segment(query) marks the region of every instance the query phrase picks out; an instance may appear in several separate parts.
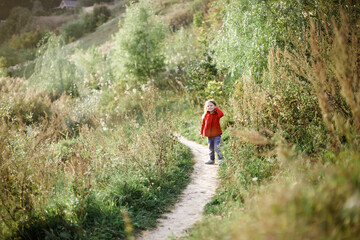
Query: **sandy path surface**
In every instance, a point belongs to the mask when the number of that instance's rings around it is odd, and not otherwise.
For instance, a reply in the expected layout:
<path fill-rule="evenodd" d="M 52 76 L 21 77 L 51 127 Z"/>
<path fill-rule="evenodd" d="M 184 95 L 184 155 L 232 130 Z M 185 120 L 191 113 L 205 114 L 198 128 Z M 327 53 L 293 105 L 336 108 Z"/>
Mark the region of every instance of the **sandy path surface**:
<path fill-rule="evenodd" d="M 197 221 L 201 220 L 203 210 L 206 203 L 210 201 L 215 192 L 218 183 L 217 174 L 218 165 L 207 165 L 203 163 L 209 159 L 207 147 L 188 140 L 182 137 L 179 137 L 180 142 L 189 147 L 194 155 L 194 162 L 195 160 L 194 170 L 191 176 L 192 181 L 190 183 L 185 189 L 182 194 L 179 201 L 175 205 L 172 211 L 164 214 L 162 218 L 158 221 L 157 228 L 153 230 L 143 232 L 142 236 L 135 238 L 138 240 L 158 240 L 169 239 L 169 237 L 180 237 L 185 235 L 187 229 L 188 229 Z"/>

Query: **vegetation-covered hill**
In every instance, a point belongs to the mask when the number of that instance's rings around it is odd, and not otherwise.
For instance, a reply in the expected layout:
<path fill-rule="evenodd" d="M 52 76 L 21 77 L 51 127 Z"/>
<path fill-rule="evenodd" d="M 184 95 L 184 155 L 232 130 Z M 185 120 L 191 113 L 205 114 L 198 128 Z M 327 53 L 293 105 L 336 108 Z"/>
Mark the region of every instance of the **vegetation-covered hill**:
<path fill-rule="evenodd" d="M 115 27 L 115 21 L 100 26 L 107 10 L 98 10 L 99 14 L 85 15 L 61 27 L 62 35 L 50 34 L 36 49 L 36 59 L 27 79 L 10 78 L 6 63 L 1 65 L 0 99 L 1 135 L 0 141 L 1 201 L 1 237 L 22 239 L 51 238 L 99 239 L 130 238 L 133 233 L 152 226 L 156 217 L 168 207 L 188 180 L 187 175 L 191 168 L 188 151 L 176 141 L 171 133 L 175 130 L 192 139 L 204 142 L 199 133 L 203 103 L 213 97 L 226 115 L 222 120 L 222 148 L 225 164 L 220 167 L 219 175 L 222 181 L 217 194 L 206 208 L 206 217 L 189 232 L 188 239 L 356 239 L 359 235 L 360 198 L 359 194 L 360 172 L 359 136 L 360 132 L 359 33 L 360 8 L 357 1 L 286 1 L 240 0 L 208 1 L 204 0 L 184 1 L 173 0 L 144 2 L 129 4 L 111 43 L 99 47 L 90 45 L 103 42 L 93 39 L 107 26 Z M 98 32 L 83 38 L 76 30 L 94 25 Z"/>

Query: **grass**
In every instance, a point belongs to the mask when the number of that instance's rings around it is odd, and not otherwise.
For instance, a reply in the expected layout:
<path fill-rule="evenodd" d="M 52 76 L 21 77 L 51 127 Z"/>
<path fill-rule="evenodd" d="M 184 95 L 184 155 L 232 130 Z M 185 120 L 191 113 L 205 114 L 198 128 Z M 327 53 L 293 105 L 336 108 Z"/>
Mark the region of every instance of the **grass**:
<path fill-rule="evenodd" d="M 64 95 L 57 99 L 50 100 L 50 93 L 33 91 L 29 88 L 25 92 L 27 81 L 9 78 L 1 80 L 1 123 L 0 156 L 3 163 L 0 167 L 1 177 L 0 214 L 1 238 L 23 238 L 27 239 L 64 238 L 71 236 L 77 239 L 105 239 L 124 238 L 126 234 L 126 224 L 133 226 L 135 235 L 141 230 L 153 227 L 161 213 L 169 209 L 188 182 L 193 163 L 189 149 L 178 143 L 173 135 L 172 122 L 164 112 L 156 109 L 164 107 L 156 102 L 156 93 L 154 89 L 145 91 L 141 105 L 151 103 L 151 107 L 144 108 L 125 118 L 118 118 L 116 123 L 108 124 L 98 120 L 103 117 L 100 111 L 89 108 L 92 124 L 80 120 L 74 125 L 68 125 L 70 116 L 81 110 L 80 106 L 73 107 L 82 101 Z M 11 103 L 6 100 L 11 96 L 17 96 Z M 46 113 L 34 109 L 46 109 Z M 97 96 L 88 96 L 88 101 Z M 82 118 L 82 112 L 77 116 Z"/>
<path fill-rule="evenodd" d="M 31 90 L 24 79 L 1 79 L 0 84 L 0 207 L 0 238 L 57 239 L 103 239 L 130 238 L 142 230 L 154 227 L 155 220 L 172 205 L 181 190 L 188 182 L 193 163 L 188 149 L 177 142 L 172 133 L 176 130 L 186 137 L 205 145 L 207 140 L 199 135 L 203 106 L 196 106 L 190 95 L 197 97 L 204 93 L 174 87 L 180 95 L 159 91 L 150 85 L 141 90 L 127 89 L 123 82 L 111 78 L 110 70 L 104 85 L 98 83 L 109 69 L 88 67 L 108 63 L 94 51 L 83 54 L 84 58 L 95 58 L 82 66 L 95 83 L 92 89 L 79 88 L 80 94 L 76 96 L 62 95 L 51 97 L 52 92 Z M 234 86 L 224 88 L 231 92 L 221 102 L 225 117 L 221 120 L 223 132 L 222 145 L 225 165 L 220 166 L 219 175 L 221 182 L 215 197 L 206 205 L 204 219 L 193 227 L 185 239 L 357 239 L 360 233 L 359 181 L 360 171 L 359 138 L 358 75 L 355 67 L 358 60 L 358 25 L 344 17 L 340 26 L 335 26 L 332 37 L 314 24 L 309 31 L 310 40 L 297 51 L 289 52 L 279 49 L 269 53 L 269 72 L 265 72 L 261 83 L 248 76 L 241 77 Z M 181 26 L 195 7 L 173 12 L 176 26 Z M 110 36 L 118 22 L 114 20 L 98 28 L 102 34 Z M 89 39 L 83 42 L 84 48 L 105 41 L 100 34 L 93 40 Z M 185 7 L 178 1 L 166 1 L 162 10 L 171 17 L 170 5 L 175 3 Z M 53 78 L 39 80 L 52 82 Z M 76 61 L 70 66 L 78 66 Z"/>
<path fill-rule="evenodd" d="M 328 16 L 318 16 L 317 23 L 311 22 L 307 41 L 291 51 L 277 49 L 269 54 L 269 70 L 264 75 L 260 83 L 252 80 L 252 76 L 241 76 L 231 90 L 232 95 L 224 107 L 233 124 L 224 131 L 230 133 L 223 146 L 226 165 L 220 166 L 219 175 L 221 182 L 216 195 L 207 205 L 205 218 L 193 227 L 184 239 L 358 239 L 359 230 L 359 157 L 358 110 L 357 97 L 359 79 L 355 70 L 358 39 L 358 20 L 354 21 L 356 14 L 351 15 L 351 11 L 340 11 L 341 23 L 336 23 L 332 29 L 323 29 L 317 24 Z M 198 128 L 198 122 L 188 120 L 192 112 L 202 112 L 193 105 L 192 110 L 184 111 L 178 126 L 184 134 L 192 135 Z M 356 9 L 358 15 L 358 5 Z"/>
<path fill-rule="evenodd" d="M 120 17 L 116 17 L 112 19 L 98 27 L 96 31 L 92 33 L 87 34 L 83 37 L 71 44 L 74 47 L 82 49 L 87 49 L 93 46 L 99 46 L 107 42 L 112 40 L 112 35 L 119 31 L 119 22 L 121 18 L 121 15 Z"/>
<path fill-rule="evenodd" d="M 203 112 L 201 111 L 194 111 L 189 110 L 185 111 L 184 116 L 180 117 L 178 121 L 177 128 L 182 135 L 187 138 L 198 143 L 205 145 L 207 145 L 207 138 L 200 135 L 201 123 L 201 116 Z"/>
<path fill-rule="evenodd" d="M 210 234 L 212 239 L 266 239 L 274 237 L 278 239 L 288 239 L 289 237 L 297 239 L 356 239 L 359 231 L 358 226 L 358 211 L 352 203 L 358 195 L 355 189 L 358 181 L 357 175 L 359 159 L 357 154 L 353 152 L 343 152 L 335 158 L 342 159 L 346 155 L 348 159 L 343 167 L 339 166 L 324 167 L 319 165 L 308 167 L 301 166 L 295 163 L 294 169 L 302 169 L 307 171 L 306 175 L 301 176 L 297 174 L 286 172 L 278 176 L 276 180 L 261 185 L 250 191 L 243 204 L 238 204 L 238 201 L 231 204 L 228 199 L 221 213 L 215 215 L 208 215 L 203 222 L 194 227 L 187 239 L 207 239 Z"/>
<path fill-rule="evenodd" d="M 73 15 L 69 15 L 53 16 L 42 16 L 36 17 L 33 19 L 32 26 L 33 29 L 41 29 L 54 30 L 58 28 L 62 25 L 75 19 L 76 17 L 76 15 L 74 13 Z"/>

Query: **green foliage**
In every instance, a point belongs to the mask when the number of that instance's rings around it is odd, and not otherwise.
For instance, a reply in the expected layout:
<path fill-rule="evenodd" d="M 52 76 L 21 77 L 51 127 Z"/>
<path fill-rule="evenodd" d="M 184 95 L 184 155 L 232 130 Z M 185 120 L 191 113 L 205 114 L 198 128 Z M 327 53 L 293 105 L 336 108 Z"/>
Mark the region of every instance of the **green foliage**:
<path fill-rule="evenodd" d="M 6 77 L 7 75 L 8 69 L 7 71 L 6 62 L 6 58 L 2 56 L 0 58 L 0 77 Z"/>
<path fill-rule="evenodd" d="M 42 30 L 38 29 L 38 30 L 30 32 L 28 32 L 18 35 L 13 35 L 10 41 L 10 46 L 15 49 L 18 50 L 25 48 L 35 48 L 45 35 L 48 34 L 47 31 Z"/>
<path fill-rule="evenodd" d="M 39 49 L 39 54 L 36 63 L 35 67 L 34 72 L 29 80 L 35 88 L 46 90 L 54 96 L 52 97 L 58 98 L 61 94 L 65 93 L 71 96 L 75 96 L 79 95 L 80 80 L 80 76 L 78 71 L 75 66 L 72 62 L 68 60 L 69 55 L 69 51 L 64 47 L 64 42 L 61 38 L 51 34 L 48 38 L 46 43 L 42 45 Z"/>
<path fill-rule="evenodd" d="M 164 56 L 165 54 L 166 72 L 168 82 L 175 91 L 182 91 L 186 89 L 188 80 L 186 76 L 186 69 L 189 64 L 196 58 L 198 51 L 195 46 L 196 42 L 194 31 L 190 28 L 181 28 L 179 31 L 173 32 L 169 35 L 167 40 L 167 44 L 165 44 L 165 49 Z"/>
<path fill-rule="evenodd" d="M 19 122 L 27 124 L 39 123 L 43 119 L 49 117 L 51 114 L 50 105 L 51 105 L 49 97 L 44 93 L 31 91 L 31 90 L 25 91 L 28 86 L 26 82 L 22 79 L 2 78 L 0 81 L 0 90 L 1 94 L 0 99 L 2 109 L 5 110 L 2 114 L 1 117 L 8 122 Z M 12 96 L 16 95 L 16 97 Z"/>
<path fill-rule="evenodd" d="M 159 73 L 165 69 L 163 49 L 163 45 L 166 35 L 166 26 L 155 14 L 153 9 L 148 1 L 141 1 L 137 4 L 130 5 L 127 10 L 123 25 L 119 32 L 115 35 L 116 49 L 114 57 L 114 67 L 118 76 L 121 77 L 127 76 L 131 77 L 135 80 L 134 84 L 138 86 L 149 81 L 156 83 L 158 80 Z"/>
<path fill-rule="evenodd" d="M 178 118 L 176 119 L 177 125 L 177 130 L 185 137 L 193 141 L 195 141 L 204 145 L 208 144 L 207 143 L 207 138 L 203 137 L 200 135 L 201 123 L 202 123 L 201 116 L 203 113 L 203 109 L 198 109 L 195 111 L 192 110 L 188 103 L 186 105 L 184 104 L 184 108 L 183 109 L 179 109 Z"/>
<path fill-rule="evenodd" d="M 40 0 L 42 6 L 47 10 L 54 9 L 54 8 L 59 6 L 61 2 L 61 0 Z"/>
<path fill-rule="evenodd" d="M 207 99 L 220 99 L 223 94 L 223 82 L 212 80 L 213 81 L 209 81 L 205 90 L 206 98 Z"/>
<path fill-rule="evenodd" d="M 210 236 L 215 239 L 261 239 L 275 236 L 279 239 L 287 239 L 294 236 L 298 239 L 343 238 L 355 239 L 358 234 L 359 211 L 355 203 L 359 198 L 355 187 L 359 181 L 358 173 L 359 143 L 358 136 L 359 110 L 355 96 L 358 92 L 359 79 L 354 71 L 358 57 L 358 27 L 359 5 L 353 1 L 328 1 L 324 2 L 288 1 L 225 1 L 214 6 L 222 8 L 222 28 L 217 27 L 216 22 L 206 22 L 213 31 L 205 35 L 213 38 L 210 43 L 211 54 L 218 70 L 225 70 L 233 74 L 233 78 L 225 77 L 224 88 L 232 94 L 225 108 L 234 128 L 247 130 L 231 132 L 240 139 L 228 137 L 223 146 L 226 165 L 220 167 L 221 184 L 216 195 L 206 207 L 208 215 L 203 222 L 197 225 L 189 235 L 188 239 L 206 239 Z M 183 123 L 182 127 L 192 128 Z M 339 10 L 339 4 L 344 8 Z"/>
<path fill-rule="evenodd" d="M 194 14 L 193 19 L 193 25 L 197 27 L 201 27 L 203 23 L 204 20 L 201 12 L 198 12 Z"/>
<path fill-rule="evenodd" d="M 284 46 L 285 42 L 291 39 L 296 39 L 301 41 L 302 33 L 301 29 L 305 23 L 305 18 L 302 13 L 303 11 L 303 6 L 300 1 L 289 1 L 285 2 L 275 1 L 262 1 L 254 0 L 250 1 L 238 0 L 234 0 L 229 3 L 223 2 L 219 4 L 223 7 L 222 22 L 223 20 L 223 30 L 219 31 L 214 31 L 214 40 L 211 47 L 214 51 L 213 56 L 219 68 L 224 69 L 237 76 L 245 75 L 250 72 L 256 79 L 259 79 L 267 65 L 267 55 L 271 47 Z"/>
<path fill-rule="evenodd" d="M 195 104 L 202 104 L 207 99 L 213 97 L 218 101 L 222 101 L 223 100 L 218 98 L 224 96 L 223 88 L 224 84 L 224 80 L 223 74 L 219 70 L 216 63 L 212 60 L 212 51 L 209 46 L 210 40 L 206 34 L 204 27 L 198 29 L 199 33 L 194 34 L 197 39 L 197 49 L 185 59 L 186 67 L 180 65 L 177 67 L 183 68 L 183 74 L 186 81 L 186 88 Z"/>
<path fill-rule="evenodd" d="M 217 96 L 222 94 L 219 92 L 215 92 L 212 90 L 216 90 L 211 85 L 214 85 L 211 83 L 217 83 L 219 78 L 217 68 L 216 70 L 216 65 L 212 63 L 211 57 L 205 53 L 205 54 L 201 55 L 196 59 L 195 59 L 186 67 L 185 72 L 186 79 L 188 80 L 187 84 L 187 88 L 192 95 L 192 98 L 196 104 L 202 104 L 206 100 L 209 95 L 215 95 Z M 210 86 L 208 84 L 210 83 Z"/>
<path fill-rule="evenodd" d="M 84 85 L 91 89 L 99 89 L 107 87 L 113 81 L 112 70 L 106 61 L 106 56 L 101 53 L 98 49 L 94 47 L 90 47 L 87 51 L 78 51 L 74 54 L 73 59 L 78 69 L 83 73 L 84 79 Z"/>
<path fill-rule="evenodd" d="M 0 166 L 0 199 L 1 229 L 0 238 L 59 239 L 112 239 L 125 237 L 125 217 L 130 216 L 126 223 L 132 225 L 136 231 L 154 226 L 155 220 L 173 204 L 181 190 L 189 182 L 189 175 L 193 164 L 189 150 L 179 144 L 174 136 L 170 118 L 163 113 L 163 102 L 157 102 L 157 92 L 152 88 L 144 89 L 142 95 L 137 98 L 136 102 L 139 106 L 136 112 L 126 108 L 127 114 L 119 114 L 115 122 L 110 120 L 108 112 L 102 115 L 100 101 L 101 91 L 93 91 L 85 98 L 74 98 L 64 95 L 57 99 L 50 100 L 51 92 L 36 93 L 21 79 L 6 78 L 0 80 L 0 158 L 4 162 Z M 89 55 L 102 62 L 102 56 L 93 48 Z M 54 48 L 59 47 L 53 43 L 60 40 L 50 38 L 48 42 Z"/>
<path fill-rule="evenodd" d="M 291 174 L 281 174 L 274 182 L 261 187 L 247 195 L 245 205 L 234 204 L 220 210 L 218 217 L 208 216 L 204 222 L 196 226 L 188 239 L 206 239 L 210 234 L 218 239 L 261 239 L 265 236 L 272 236 L 276 235 L 278 239 L 287 239 L 291 236 L 296 239 L 317 238 L 341 239 L 345 236 L 350 239 L 356 239 L 359 232 L 359 208 L 356 203 L 359 198 L 357 187 L 359 183 L 359 153 L 347 150 L 336 155 L 337 162 L 342 164 L 310 167 L 305 159 L 286 164 L 295 172 Z M 219 199 L 223 201 L 220 194 Z"/>
<path fill-rule="evenodd" d="M 60 31 L 67 43 L 68 42 L 69 43 L 74 41 L 82 37 L 86 32 L 86 30 L 84 22 L 82 19 L 79 19 L 62 25 Z"/>
<path fill-rule="evenodd" d="M 81 229 L 73 223 L 66 218 L 66 214 L 61 209 L 50 209 L 48 213 L 45 213 L 41 215 L 36 215 L 30 216 L 28 220 L 19 224 L 18 231 L 13 234 L 12 238 L 35 239 L 73 239 L 74 237 L 73 233 L 77 233 L 77 235 L 80 235 Z"/>
<path fill-rule="evenodd" d="M 87 33 L 94 32 L 97 28 L 97 27 L 101 25 L 107 21 L 111 15 L 110 10 L 105 6 L 95 6 L 92 13 L 87 13 L 82 15 L 77 19 L 61 26 L 60 32 L 68 43 L 76 40 L 80 38 Z"/>
<path fill-rule="evenodd" d="M 190 64 L 193 59 L 197 56 L 198 49 L 196 47 L 196 41 L 195 37 L 196 35 L 191 28 L 181 28 L 180 30 L 171 33 L 168 37 L 167 43 L 165 47 L 166 66 L 173 70 L 177 71 L 181 71 L 183 67 Z"/>
<path fill-rule="evenodd" d="M 83 6 L 91 6 L 95 4 L 106 3 L 115 1 L 113 0 L 79 0 L 79 4 Z"/>
<path fill-rule="evenodd" d="M 29 9 L 21 7 L 16 7 L 11 10 L 9 17 L 7 18 L 5 23 L 0 25 L 0 42 L 2 42 L 7 39 L 11 37 L 14 34 L 19 34 L 24 28 L 25 27 L 31 22 L 32 15 Z"/>
<path fill-rule="evenodd" d="M 86 14 L 84 18 L 84 22 L 85 28 L 87 32 L 91 32 L 95 31 L 96 28 L 104 23 L 108 20 L 111 15 L 111 13 L 109 9 L 105 6 L 95 6 L 92 13 L 88 14 Z"/>
<path fill-rule="evenodd" d="M 29 9 L 32 7 L 32 0 L 13 0 L 11 1 L 1 1 L 0 4 L 0 18 L 1 20 L 5 19 L 10 15 L 12 10 L 17 7 L 21 7 Z"/>
<path fill-rule="evenodd" d="M 6 59 L 5 64 L 6 67 L 10 67 L 19 64 L 32 60 L 36 57 L 36 50 L 35 48 L 31 49 L 27 49 L 25 48 L 18 50 L 17 50 L 13 48 L 9 45 L 9 41 L 0 46 L 0 56 L 4 57 Z M 12 73 L 12 69 L 8 69 L 10 73 L 11 71 Z M 13 69 L 16 70 L 18 69 Z"/>

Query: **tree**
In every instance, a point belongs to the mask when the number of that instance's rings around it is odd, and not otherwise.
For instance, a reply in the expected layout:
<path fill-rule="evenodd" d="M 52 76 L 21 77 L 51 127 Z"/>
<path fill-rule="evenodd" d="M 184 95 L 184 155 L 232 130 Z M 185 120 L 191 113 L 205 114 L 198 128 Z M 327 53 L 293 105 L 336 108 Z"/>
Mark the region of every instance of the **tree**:
<path fill-rule="evenodd" d="M 0 42 L 4 42 L 3 41 L 8 39 L 14 34 L 19 34 L 24 27 L 31 22 L 32 15 L 29 9 L 22 7 L 16 7 L 11 10 L 10 14 L 5 23 L 1 24 L 0 27 Z"/>
<path fill-rule="evenodd" d="M 116 66 L 115 66 L 121 76 L 133 77 L 137 85 L 138 85 L 155 80 L 159 73 L 164 70 L 165 64 L 164 60 L 165 58 L 163 53 L 162 53 L 164 40 L 166 36 L 166 27 L 164 23 L 158 19 L 148 1 L 143 0 L 136 4 L 130 5 L 127 9 L 123 25 L 119 32 L 115 35 L 116 45 L 116 52 L 114 57 Z"/>
<path fill-rule="evenodd" d="M 211 47 L 214 51 L 213 57 L 219 68 L 227 70 L 236 76 L 246 75 L 250 72 L 257 79 L 261 78 L 263 71 L 267 66 L 267 57 L 270 49 L 277 46 L 282 47 L 288 42 L 294 39 L 303 39 L 302 33 L 302 29 L 306 23 L 306 19 L 304 15 L 304 4 L 300 1 L 256 0 L 225 0 L 218 3 L 222 8 L 222 19 L 223 25 L 221 31 L 214 31 L 213 36 L 213 41 Z"/>
<path fill-rule="evenodd" d="M 61 1 L 62 0 L 40 0 L 40 3 L 41 1 L 43 7 L 47 10 L 53 9 L 54 8 L 60 5 Z"/>
<path fill-rule="evenodd" d="M 78 87 L 79 89 L 80 76 L 75 64 L 68 59 L 70 54 L 68 49 L 64 47 L 65 43 L 62 38 L 52 34 L 43 39 L 44 43 L 38 48 L 38 55 L 35 62 L 34 72 L 29 79 L 31 85 L 38 89 L 48 90 L 52 96 L 52 98 L 57 98 L 61 96 L 61 94 L 65 93 L 71 96 L 78 96 L 79 94 Z"/>
<path fill-rule="evenodd" d="M 32 9 L 31 8 L 33 4 L 33 0 L 1 0 L 0 3 L 0 19 L 6 19 L 10 14 L 13 8 L 18 7 L 23 7 L 28 9 Z"/>

